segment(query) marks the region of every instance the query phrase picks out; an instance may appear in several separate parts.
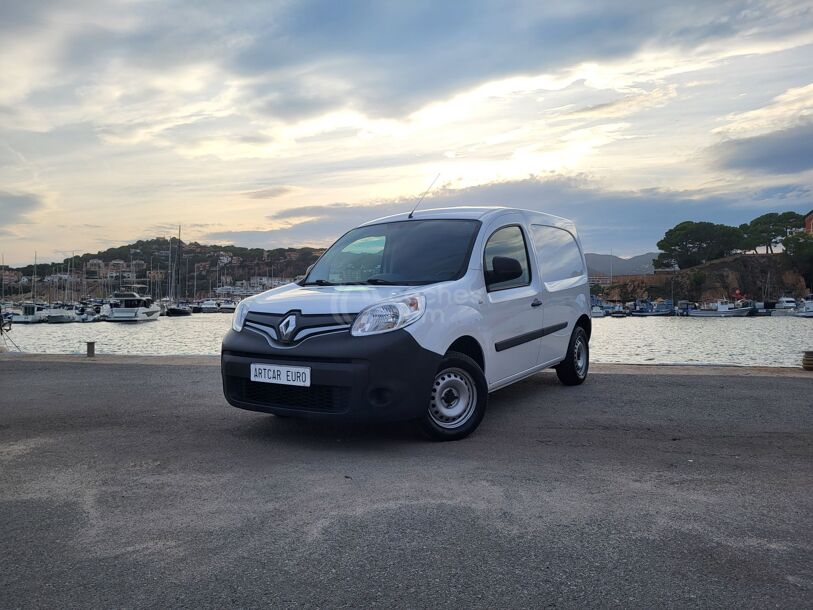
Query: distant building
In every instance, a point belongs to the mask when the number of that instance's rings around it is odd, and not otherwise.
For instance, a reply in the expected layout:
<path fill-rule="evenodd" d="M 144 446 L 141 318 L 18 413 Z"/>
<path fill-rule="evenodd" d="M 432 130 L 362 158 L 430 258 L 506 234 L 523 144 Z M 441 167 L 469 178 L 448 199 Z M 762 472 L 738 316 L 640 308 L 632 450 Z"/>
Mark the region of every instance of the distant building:
<path fill-rule="evenodd" d="M 22 276 L 20 272 L 9 269 L 2 269 L 2 273 L 0 274 L 0 278 L 4 284 L 15 284 L 19 282 Z"/>
<path fill-rule="evenodd" d="M 123 271 L 126 267 L 126 262 L 120 259 L 116 259 L 111 261 L 108 267 L 108 272 L 119 272 Z"/>
<path fill-rule="evenodd" d="M 146 269 L 146 262 L 142 260 L 134 260 L 131 264 L 130 269 L 138 276 L 142 276 Z"/>
<path fill-rule="evenodd" d="M 90 279 L 98 279 L 104 276 L 104 268 L 105 266 L 103 261 L 99 259 L 91 259 L 86 263 L 85 268 L 86 277 Z"/>
<path fill-rule="evenodd" d="M 805 232 L 808 234 L 813 234 L 813 210 L 811 210 L 806 216 L 804 220 Z"/>

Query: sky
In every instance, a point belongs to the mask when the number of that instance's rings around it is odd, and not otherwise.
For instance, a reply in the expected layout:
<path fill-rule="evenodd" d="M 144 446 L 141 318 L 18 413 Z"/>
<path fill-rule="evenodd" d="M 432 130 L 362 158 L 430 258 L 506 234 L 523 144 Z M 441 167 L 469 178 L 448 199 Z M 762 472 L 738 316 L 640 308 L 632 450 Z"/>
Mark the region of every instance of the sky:
<path fill-rule="evenodd" d="M 512 1 L 274 1 L 0 0 L 0 252 L 11 266 L 49 260 L 176 232 L 180 223 L 185 239 L 255 247 L 324 246 L 360 222 L 408 209 L 439 174 L 422 207 L 501 205 L 546 211 L 576 220 L 586 251 L 632 255 L 653 250 L 666 229 L 685 219 L 739 224 L 767 211 L 813 210 L 813 1 Z"/>

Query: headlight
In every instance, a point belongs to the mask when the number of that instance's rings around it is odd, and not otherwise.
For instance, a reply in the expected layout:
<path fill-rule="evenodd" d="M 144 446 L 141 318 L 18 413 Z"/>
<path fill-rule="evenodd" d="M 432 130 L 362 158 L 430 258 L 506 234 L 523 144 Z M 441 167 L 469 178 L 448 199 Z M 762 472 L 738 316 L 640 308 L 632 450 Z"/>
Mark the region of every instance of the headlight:
<path fill-rule="evenodd" d="M 232 327 L 234 331 L 239 332 L 241 331 L 250 308 L 250 300 L 242 300 L 237 306 L 234 312 L 232 322 Z"/>
<path fill-rule="evenodd" d="M 357 317 L 350 332 L 354 336 L 364 336 L 384 333 L 402 328 L 418 320 L 423 314 L 425 310 L 425 296 L 418 294 L 390 300 L 375 304 L 364 309 Z"/>

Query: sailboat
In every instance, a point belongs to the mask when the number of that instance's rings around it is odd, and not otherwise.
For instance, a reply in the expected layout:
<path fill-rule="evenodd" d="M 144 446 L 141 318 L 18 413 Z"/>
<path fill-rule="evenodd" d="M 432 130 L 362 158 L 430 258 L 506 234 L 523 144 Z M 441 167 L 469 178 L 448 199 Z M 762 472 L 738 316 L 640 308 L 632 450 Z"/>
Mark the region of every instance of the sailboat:
<path fill-rule="evenodd" d="M 173 267 L 174 275 L 170 274 L 175 280 L 171 285 L 170 295 L 174 294 L 174 299 L 170 300 L 166 307 L 166 315 L 169 317 L 181 317 L 190 316 L 192 312 L 191 308 L 185 303 L 181 303 L 178 299 L 180 291 L 180 262 L 182 255 L 181 228 L 179 225 L 178 240 L 178 250 L 175 262 L 175 267 Z M 171 239 L 170 241 L 170 257 L 171 255 Z"/>

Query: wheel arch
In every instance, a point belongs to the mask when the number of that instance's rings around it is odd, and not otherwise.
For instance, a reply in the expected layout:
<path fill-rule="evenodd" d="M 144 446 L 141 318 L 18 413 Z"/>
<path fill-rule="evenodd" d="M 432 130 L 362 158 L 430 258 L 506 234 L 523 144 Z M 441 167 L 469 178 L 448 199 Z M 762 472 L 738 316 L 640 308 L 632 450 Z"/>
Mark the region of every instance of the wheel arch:
<path fill-rule="evenodd" d="M 483 349 L 478 341 L 473 337 L 469 335 L 464 335 L 454 340 L 445 352 L 454 351 L 467 355 L 471 358 L 480 366 L 481 370 L 485 373 L 485 361 Z"/>
<path fill-rule="evenodd" d="M 592 327 L 592 323 L 590 318 L 587 314 L 582 314 L 577 320 L 575 326 L 582 327 L 585 331 L 587 335 L 588 341 L 591 337 Z"/>

